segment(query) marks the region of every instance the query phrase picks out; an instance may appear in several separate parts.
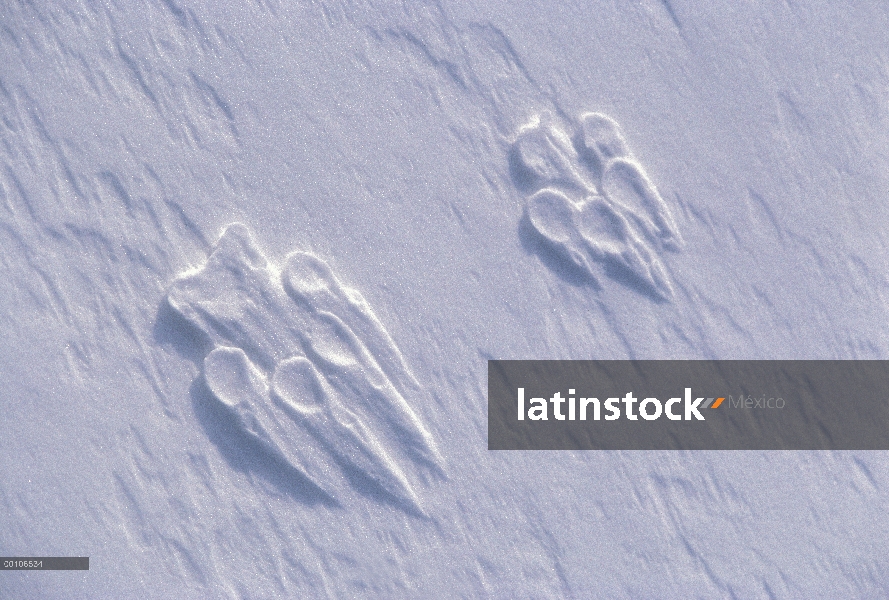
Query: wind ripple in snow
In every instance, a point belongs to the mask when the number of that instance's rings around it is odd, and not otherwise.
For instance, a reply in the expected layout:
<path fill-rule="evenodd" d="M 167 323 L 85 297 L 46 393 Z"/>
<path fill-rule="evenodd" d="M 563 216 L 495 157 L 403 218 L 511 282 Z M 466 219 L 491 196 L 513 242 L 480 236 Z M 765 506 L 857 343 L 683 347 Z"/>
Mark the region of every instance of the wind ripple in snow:
<path fill-rule="evenodd" d="M 334 499 L 342 497 L 342 481 L 415 512 L 423 512 L 404 466 L 442 473 L 441 458 L 429 433 L 405 398 L 423 398 L 425 393 L 408 368 L 400 351 L 359 292 L 343 286 L 325 262 L 303 251 L 288 255 L 282 272 L 272 267 L 255 245 L 247 227 L 235 223 L 227 228 L 204 267 L 178 277 L 167 294 L 170 306 L 207 334 L 215 346 L 204 360 L 204 376 L 210 390 L 243 431 L 274 456 L 285 461 Z"/>

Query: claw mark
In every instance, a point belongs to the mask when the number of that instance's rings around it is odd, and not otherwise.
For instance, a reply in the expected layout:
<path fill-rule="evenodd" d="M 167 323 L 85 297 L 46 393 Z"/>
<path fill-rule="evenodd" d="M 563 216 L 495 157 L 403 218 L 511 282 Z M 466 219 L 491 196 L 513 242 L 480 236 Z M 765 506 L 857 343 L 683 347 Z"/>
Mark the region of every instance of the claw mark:
<path fill-rule="evenodd" d="M 272 455 L 292 466 L 331 497 L 336 497 L 336 488 L 330 485 L 329 469 L 310 437 L 300 430 L 294 430 L 287 415 L 270 401 L 270 387 L 265 376 L 240 348 L 218 347 L 209 353 L 204 361 L 204 375 L 208 386 L 223 408 L 232 415 L 242 431 Z"/>
<path fill-rule="evenodd" d="M 395 499 L 421 511 L 417 497 L 398 465 L 391 459 L 382 444 L 364 424 L 358 416 L 347 409 L 336 393 L 308 359 L 297 357 L 282 362 L 277 367 L 272 382 L 274 392 L 289 409 L 297 424 L 309 430 L 342 468 L 352 468 L 364 473 Z M 307 407 L 306 400 L 314 404 Z"/>
<path fill-rule="evenodd" d="M 612 161 L 603 175 L 602 186 L 604 193 L 633 217 L 643 231 L 655 242 L 659 239 L 667 249 L 678 250 L 682 243 L 675 224 L 666 203 L 637 162 L 623 158 L 619 158 Z"/>

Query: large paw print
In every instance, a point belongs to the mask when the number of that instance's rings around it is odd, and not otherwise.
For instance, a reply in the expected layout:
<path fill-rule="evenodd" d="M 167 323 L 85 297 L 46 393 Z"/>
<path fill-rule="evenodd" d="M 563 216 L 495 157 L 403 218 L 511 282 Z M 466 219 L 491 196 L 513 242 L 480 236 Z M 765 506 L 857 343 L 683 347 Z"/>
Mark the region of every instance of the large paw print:
<path fill-rule="evenodd" d="M 668 300 L 672 295 L 672 287 L 659 255 L 662 250 L 679 250 L 682 242 L 669 208 L 638 162 L 634 159 L 619 125 L 608 116 L 598 113 L 586 113 L 581 116 L 575 132 L 571 136 L 548 115 L 543 115 L 521 130 L 512 146 L 510 160 L 513 177 L 518 187 L 527 194 L 527 214 L 533 229 L 564 257 L 596 279 L 599 264 L 606 274 L 629 280 L 658 297 Z"/>
<path fill-rule="evenodd" d="M 256 247 L 245 225 L 229 225 L 203 268 L 176 279 L 167 297 L 172 307 L 208 335 L 214 346 L 204 360 L 205 381 L 223 409 L 230 413 L 244 432 L 272 454 L 285 461 L 333 498 L 339 498 L 350 473 L 360 472 L 399 504 L 423 512 L 403 465 L 441 472 L 441 458 L 430 435 L 408 403 L 405 397 L 424 397 L 423 390 L 406 365 L 403 356 L 359 292 L 342 285 L 326 263 L 311 254 L 296 252 L 288 256 L 280 272 L 272 267 Z"/>

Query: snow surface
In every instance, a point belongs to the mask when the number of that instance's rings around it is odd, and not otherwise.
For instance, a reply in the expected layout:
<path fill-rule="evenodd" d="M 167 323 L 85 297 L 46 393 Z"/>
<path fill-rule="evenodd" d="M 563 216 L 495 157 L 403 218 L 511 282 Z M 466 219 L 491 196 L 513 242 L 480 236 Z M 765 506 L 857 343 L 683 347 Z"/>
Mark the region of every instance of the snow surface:
<path fill-rule="evenodd" d="M 229 2 L 170 0 L 24 2 L 0 1 L 0 555 L 91 557 L 89 572 L 0 572 L 0 598 L 553 597 L 670 598 L 884 598 L 889 596 L 889 464 L 877 452 L 487 452 L 486 361 L 490 358 L 889 358 L 889 239 L 889 3 L 877 0 L 854 2 L 640 0 L 635 2 Z"/>

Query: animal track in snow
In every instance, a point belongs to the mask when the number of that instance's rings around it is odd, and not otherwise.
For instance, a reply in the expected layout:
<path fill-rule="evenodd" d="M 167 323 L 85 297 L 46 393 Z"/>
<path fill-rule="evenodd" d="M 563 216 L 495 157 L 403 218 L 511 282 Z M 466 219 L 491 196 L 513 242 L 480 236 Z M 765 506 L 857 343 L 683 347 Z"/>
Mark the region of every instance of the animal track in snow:
<path fill-rule="evenodd" d="M 325 261 L 303 251 L 290 254 L 278 272 L 257 249 L 246 226 L 234 223 L 227 228 L 203 268 L 178 277 L 167 294 L 170 306 L 208 335 L 214 347 L 204 359 L 204 374 L 208 388 L 245 433 L 272 455 L 284 461 L 336 500 L 344 494 L 343 481 L 354 482 L 356 473 L 401 506 L 423 512 L 404 466 L 442 473 L 440 456 L 431 437 L 405 398 L 423 397 L 425 393 L 408 368 L 400 351 L 359 292 L 343 286 Z"/>
<path fill-rule="evenodd" d="M 600 113 L 586 113 L 581 116 L 573 134 L 569 134 L 548 114 L 541 115 L 519 131 L 510 151 L 510 168 L 517 187 L 527 194 L 527 217 L 533 229 L 563 257 L 595 279 L 600 265 L 606 274 L 631 282 L 657 297 L 668 299 L 672 297 L 672 287 L 660 256 L 662 250 L 678 251 L 682 241 L 668 206 L 631 152 L 620 126 L 608 116 Z"/>

